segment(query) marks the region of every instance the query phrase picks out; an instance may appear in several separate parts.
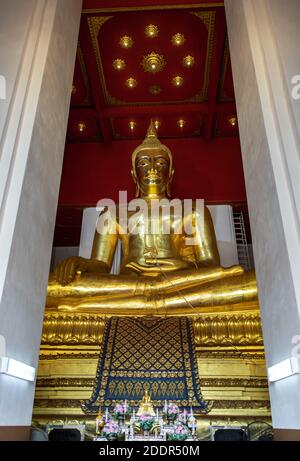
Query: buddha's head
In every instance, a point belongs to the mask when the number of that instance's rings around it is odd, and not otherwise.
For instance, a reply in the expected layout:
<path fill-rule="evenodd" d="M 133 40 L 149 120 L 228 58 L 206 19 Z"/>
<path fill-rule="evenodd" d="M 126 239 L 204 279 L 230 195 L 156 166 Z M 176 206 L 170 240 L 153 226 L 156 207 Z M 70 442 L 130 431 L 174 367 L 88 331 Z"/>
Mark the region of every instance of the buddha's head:
<path fill-rule="evenodd" d="M 136 148 L 132 155 L 132 175 L 137 187 L 137 196 L 152 197 L 170 195 L 170 187 L 174 171 L 172 167 L 172 156 L 170 150 L 158 140 L 155 128 L 152 121 L 151 122 L 146 137 L 142 144 Z"/>

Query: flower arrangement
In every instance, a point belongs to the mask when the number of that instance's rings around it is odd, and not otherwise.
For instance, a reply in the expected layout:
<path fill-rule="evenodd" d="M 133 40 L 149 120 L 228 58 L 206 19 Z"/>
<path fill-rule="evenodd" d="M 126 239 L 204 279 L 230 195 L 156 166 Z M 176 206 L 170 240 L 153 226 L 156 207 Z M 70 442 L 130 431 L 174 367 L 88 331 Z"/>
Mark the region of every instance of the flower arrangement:
<path fill-rule="evenodd" d="M 177 415 L 176 422 L 179 424 L 187 426 L 188 422 L 188 417 L 186 413 L 184 412 L 182 413 L 180 413 Z"/>
<path fill-rule="evenodd" d="M 176 424 L 173 429 L 172 432 L 169 433 L 168 438 L 170 440 L 175 441 L 186 440 L 190 434 L 190 431 L 184 426 L 180 424 Z"/>
<path fill-rule="evenodd" d="M 179 413 L 179 407 L 175 404 L 169 403 L 171 404 L 166 405 L 165 409 L 165 413 L 168 419 L 174 421 L 174 420 L 177 416 Z"/>
<path fill-rule="evenodd" d="M 154 417 L 150 416 L 151 415 L 141 414 L 137 422 L 140 428 L 144 431 L 149 431 L 151 430 L 153 426 L 155 421 Z"/>
<path fill-rule="evenodd" d="M 119 431 L 119 427 L 116 421 L 111 420 L 105 424 L 102 430 L 103 434 L 107 439 L 111 439 L 115 438 L 116 439 L 118 435 Z"/>
<path fill-rule="evenodd" d="M 113 411 L 115 416 L 115 417 L 119 418 L 123 417 L 128 414 L 130 413 L 130 408 L 125 401 L 124 405 L 123 403 L 116 404 L 116 405 Z"/>

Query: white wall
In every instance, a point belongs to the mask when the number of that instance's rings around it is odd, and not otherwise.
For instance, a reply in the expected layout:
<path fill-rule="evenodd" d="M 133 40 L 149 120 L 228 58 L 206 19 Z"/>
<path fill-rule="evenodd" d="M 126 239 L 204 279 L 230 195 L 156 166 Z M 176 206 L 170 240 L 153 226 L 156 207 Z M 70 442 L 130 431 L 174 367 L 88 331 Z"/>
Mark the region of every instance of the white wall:
<path fill-rule="evenodd" d="M 15 1 L 0 0 L 0 74 L 6 79 L 6 100 L 0 100 L 0 140 L 1 140 L 6 119 L 9 108 L 11 106 L 13 93 L 15 86 L 22 55 L 23 53 L 26 35 L 29 27 L 35 4 L 35 0 Z M 12 42 L 14 45 L 12 51 Z"/>
<path fill-rule="evenodd" d="M 0 101 L 0 130 L 2 130 L 0 168 L 1 172 L 6 171 L 0 178 L 0 186 L 4 192 L 0 201 L 0 249 L 2 297 L 0 307 L 0 334 L 6 338 L 7 355 L 33 366 L 37 366 L 54 227 L 73 75 L 81 9 L 81 0 L 11 0 L 0 2 L 0 28 L 3 35 L 8 34 L 9 40 L 0 41 L 0 56 L 5 55 L 5 73 L 13 80 L 8 82 L 9 92 L 8 106 Z M 0 425 L 15 426 L 30 426 L 34 393 L 34 384 L 0 374 Z"/>
<path fill-rule="evenodd" d="M 256 272 L 258 284 L 267 367 L 292 356 L 293 337 L 300 334 L 300 242 L 299 238 L 300 166 L 299 134 L 295 127 L 299 109 L 290 98 L 290 73 L 300 69 L 299 52 L 300 9 L 298 0 L 225 0 L 225 4 L 242 150 L 254 254 Z M 300 374 L 269 385 L 273 424 L 275 428 L 300 429 Z"/>

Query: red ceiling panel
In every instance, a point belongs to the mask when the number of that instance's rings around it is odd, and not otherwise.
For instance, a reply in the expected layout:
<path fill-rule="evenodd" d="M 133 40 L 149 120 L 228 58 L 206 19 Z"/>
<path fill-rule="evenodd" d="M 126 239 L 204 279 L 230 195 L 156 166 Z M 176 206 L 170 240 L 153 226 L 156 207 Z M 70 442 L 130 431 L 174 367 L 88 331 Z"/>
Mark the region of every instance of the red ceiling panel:
<path fill-rule="evenodd" d="M 82 116 L 75 116 L 71 115 L 68 122 L 67 139 L 70 142 L 83 142 L 100 141 L 102 140 L 97 118 L 89 116 L 83 113 Z"/>
<path fill-rule="evenodd" d="M 209 72 L 211 59 L 215 12 L 211 11 L 191 12 L 175 12 L 157 12 L 122 14 L 110 18 L 94 17 L 89 18 L 89 23 L 92 40 L 98 40 L 94 44 L 97 62 L 106 104 L 111 105 L 139 103 L 150 103 L 175 102 L 188 100 L 201 101 L 206 99 Z M 153 52 L 161 61 L 154 69 L 145 67 L 142 62 Z M 155 25 L 157 35 L 153 37 L 146 35 L 145 28 L 150 25 Z M 129 48 L 123 48 L 121 40 L 124 36 L 129 37 L 132 41 Z M 124 67 L 122 70 L 114 69 L 113 62 L 117 59 L 122 59 Z M 186 56 L 194 58 L 193 64 L 189 67 L 184 66 L 183 61 Z M 171 38 L 180 33 L 183 44 L 177 45 L 175 40 Z M 171 81 L 177 76 L 181 77 L 183 82 L 180 86 L 176 85 Z M 126 83 L 129 78 L 135 79 L 136 87 L 129 87 Z M 156 95 L 151 92 L 154 86 L 160 90 Z"/>
<path fill-rule="evenodd" d="M 157 128 L 157 133 L 160 138 L 187 137 L 192 137 L 196 136 L 200 138 L 203 125 L 203 118 L 201 115 L 191 114 L 185 114 L 177 116 L 173 116 L 171 115 L 166 117 L 162 116 L 156 117 L 154 113 L 152 118 Z M 130 139 L 143 139 L 144 137 L 150 122 L 150 117 L 133 117 L 129 118 L 116 118 L 111 120 L 113 135 L 115 140 Z"/>
<path fill-rule="evenodd" d="M 76 133 L 74 126 L 90 117 L 89 108 L 95 106 L 95 113 L 104 143 L 108 145 L 114 139 L 128 139 L 125 127 L 116 129 L 123 119 L 142 118 L 151 115 L 163 118 L 165 128 L 161 130 L 161 137 L 203 136 L 208 142 L 214 134 L 213 126 L 214 115 L 221 112 L 235 111 L 235 107 L 226 108 L 226 104 L 234 104 L 234 96 L 225 21 L 225 13 L 221 2 L 198 2 L 194 7 L 180 2 L 163 1 L 155 5 L 144 0 L 138 3 L 136 9 L 132 8 L 134 2 L 87 2 L 83 12 L 80 31 L 80 43 L 74 76 L 74 92 L 72 96 L 68 139 L 73 142 L 81 142 L 101 139 L 95 132 L 95 124 L 86 130 L 85 135 Z M 183 117 L 193 119 L 195 115 L 201 114 L 201 126 L 196 128 L 193 123 L 185 126 L 184 130 L 179 130 L 173 120 Z M 155 65 L 162 68 L 159 72 L 152 72 L 143 65 L 144 59 L 153 52 L 161 61 Z M 125 36 L 132 38 L 132 46 L 124 49 L 120 44 L 120 39 Z M 180 46 L 173 45 L 172 38 L 175 34 L 181 34 L 184 39 Z M 146 34 L 145 28 L 151 24 L 157 27 L 153 37 Z M 112 65 L 116 59 L 121 59 L 125 66 L 120 71 Z M 141 139 L 141 127 L 130 132 L 130 137 Z M 183 66 L 183 59 L 188 56 L 192 56 L 192 65 L 188 67 Z M 173 85 L 171 80 L 177 77 L 182 77 L 181 85 Z M 131 78 L 135 80 L 136 85 L 129 87 L 126 82 Z M 168 130 L 173 125 L 173 132 Z"/>
<path fill-rule="evenodd" d="M 239 133 L 237 117 L 236 113 L 229 113 L 227 114 L 220 114 L 215 117 L 214 135 L 217 137 L 238 137 Z"/>

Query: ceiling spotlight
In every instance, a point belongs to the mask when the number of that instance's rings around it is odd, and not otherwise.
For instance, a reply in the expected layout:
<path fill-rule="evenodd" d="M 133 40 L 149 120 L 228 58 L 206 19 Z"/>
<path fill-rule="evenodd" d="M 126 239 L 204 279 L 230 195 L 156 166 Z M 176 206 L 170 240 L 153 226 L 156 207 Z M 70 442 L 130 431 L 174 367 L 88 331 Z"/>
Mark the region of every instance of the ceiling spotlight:
<path fill-rule="evenodd" d="M 235 127 L 236 126 L 238 122 L 237 121 L 237 117 L 233 116 L 228 119 L 228 123 L 231 127 Z"/>
<path fill-rule="evenodd" d="M 134 130 L 136 126 L 136 122 L 134 121 L 130 121 L 128 124 L 129 127 L 132 132 Z"/>
<path fill-rule="evenodd" d="M 72 95 L 76 93 L 77 91 L 77 89 L 75 85 L 72 85 L 72 92 L 71 90 Z"/>
<path fill-rule="evenodd" d="M 154 120 L 154 123 L 153 121 L 156 130 L 158 130 L 161 124 L 162 123 L 158 120 Z"/>
<path fill-rule="evenodd" d="M 161 91 L 161 89 L 160 85 L 151 85 L 149 88 L 149 92 L 154 95 L 158 95 Z"/>
<path fill-rule="evenodd" d="M 136 87 L 137 85 L 137 80 L 131 77 L 127 79 L 126 82 L 127 87 L 132 88 Z"/>
<path fill-rule="evenodd" d="M 193 66 L 195 61 L 194 57 L 190 55 L 189 55 L 185 57 L 184 57 L 182 62 L 185 67 L 189 68 Z"/>
<path fill-rule="evenodd" d="M 177 76 L 173 78 L 172 81 L 173 86 L 174 86 L 178 87 L 183 85 L 183 78 L 181 76 Z"/>
<path fill-rule="evenodd" d="M 186 123 L 187 122 L 183 119 L 179 119 L 177 122 L 177 126 L 182 129 L 185 125 Z"/>
<path fill-rule="evenodd" d="M 113 65 L 114 69 L 119 70 L 121 70 L 125 68 L 125 61 L 121 59 L 116 59 L 113 61 Z"/>
<path fill-rule="evenodd" d="M 144 31 L 146 36 L 150 38 L 153 38 L 157 36 L 159 32 L 159 31 L 158 27 L 152 24 L 150 24 L 146 26 Z"/>
<path fill-rule="evenodd" d="M 171 41 L 174 46 L 181 46 L 185 42 L 185 38 L 183 34 L 177 33 L 173 35 Z"/>
<path fill-rule="evenodd" d="M 145 72 L 155 73 L 159 72 L 163 70 L 166 64 L 165 60 L 163 55 L 158 54 L 154 52 L 151 52 L 150 54 L 143 56 L 143 60 L 142 60 L 141 64 Z"/>
<path fill-rule="evenodd" d="M 86 124 L 83 122 L 79 122 L 77 126 L 78 126 L 79 131 L 82 132 L 86 129 Z"/>
<path fill-rule="evenodd" d="M 120 38 L 119 43 L 121 47 L 127 49 L 132 47 L 134 42 L 132 38 L 128 36 L 125 35 Z"/>

